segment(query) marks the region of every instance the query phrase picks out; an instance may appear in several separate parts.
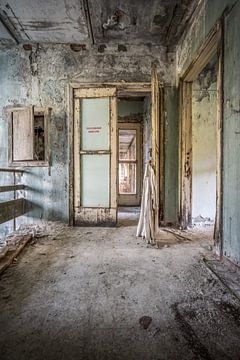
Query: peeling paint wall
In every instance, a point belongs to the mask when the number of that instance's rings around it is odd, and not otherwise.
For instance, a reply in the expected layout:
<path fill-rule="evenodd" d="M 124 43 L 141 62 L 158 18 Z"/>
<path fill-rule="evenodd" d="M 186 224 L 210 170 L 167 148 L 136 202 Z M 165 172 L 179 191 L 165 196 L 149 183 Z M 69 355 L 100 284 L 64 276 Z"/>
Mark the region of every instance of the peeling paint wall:
<path fill-rule="evenodd" d="M 193 220 L 198 221 L 205 219 L 215 220 L 216 208 L 216 151 L 217 147 L 216 140 L 217 101 L 216 86 L 216 68 L 214 67 L 212 73 L 212 69 L 207 69 L 200 74 L 197 80 L 193 82 L 192 91 L 192 214 Z"/>
<path fill-rule="evenodd" d="M 225 44 L 224 75 L 224 116 L 223 131 L 224 135 L 223 160 L 223 213 L 223 251 L 224 255 L 232 260 L 237 264 L 240 265 L 240 178 L 240 164 L 239 160 L 240 154 L 240 66 L 240 49 L 239 45 L 240 23 L 240 1 L 226 19 L 225 24 L 225 36 L 224 40 Z"/>
<path fill-rule="evenodd" d="M 177 73 L 179 74 L 185 71 L 196 56 L 198 50 L 208 33 L 225 10 L 230 13 L 225 17 L 224 48 L 224 68 L 223 85 L 224 95 L 223 104 L 224 108 L 223 117 L 223 203 L 223 254 L 236 264 L 240 265 L 240 240 L 239 236 L 240 230 L 239 220 L 240 216 L 240 200 L 239 196 L 240 180 L 239 152 L 240 154 L 239 121 L 239 116 L 240 70 L 239 66 L 240 60 L 239 35 L 240 31 L 240 2 L 233 0 L 208 0 L 202 2 L 202 9 L 199 15 L 194 17 L 194 21 L 179 45 L 177 52 Z"/>
<path fill-rule="evenodd" d="M 119 99 L 118 102 L 118 120 L 125 121 L 125 122 L 138 121 L 142 121 L 143 119 L 143 101 L 140 97 L 139 100 L 133 100 L 129 99 L 127 100 Z"/>
<path fill-rule="evenodd" d="M 225 10 L 230 9 L 234 4 L 237 0 L 202 0 L 198 9 L 198 13 L 193 16 L 193 21 L 191 24 L 191 26 L 186 28 L 185 33 L 180 42 L 177 48 L 177 73 L 182 74 L 186 71 L 191 63 L 194 59 L 196 55 L 198 50 L 209 33 L 213 27 L 223 14 Z"/>
<path fill-rule="evenodd" d="M 17 221 L 18 225 L 22 222 L 36 222 L 46 220 L 56 220 L 68 222 L 69 214 L 68 143 L 68 118 L 67 87 L 70 81 L 87 82 L 117 82 L 121 81 L 130 82 L 149 82 L 151 78 L 151 61 L 157 61 L 160 75 L 165 84 L 173 84 L 175 80 L 175 66 L 174 55 L 168 55 L 168 62 L 165 51 L 162 47 L 132 46 L 129 51 L 119 54 L 117 47 L 108 47 L 103 53 L 99 53 L 97 47 L 88 48 L 78 52 L 72 51 L 68 45 L 33 45 L 32 50 L 26 51 L 20 46 L 8 47 L 3 45 L 0 49 L 0 142 L 1 149 L 0 158 L 0 167 L 7 167 L 7 122 L 3 111 L 7 106 L 20 105 L 26 106 L 30 105 L 52 107 L 51 121 L 49 125 L 51 154 L 51 167 L 26 168 L 26 173 L 21 181 L 29 188 L 24 192 L 31 206 L 27 219 L 23 217 Z"/>

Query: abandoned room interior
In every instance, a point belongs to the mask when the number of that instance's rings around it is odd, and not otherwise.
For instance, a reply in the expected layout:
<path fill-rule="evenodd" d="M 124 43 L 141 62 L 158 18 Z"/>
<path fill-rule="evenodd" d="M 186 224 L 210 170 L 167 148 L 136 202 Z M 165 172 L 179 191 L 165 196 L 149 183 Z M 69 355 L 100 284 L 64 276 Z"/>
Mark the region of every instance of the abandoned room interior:
<path fill-rule="evenodd" d="M 0 0 L 0 360 L 81 360 L 165 360 L 169 359 L 230 360 L 240 359 L 240 138 L 240 0 L 40 0 Z"/>

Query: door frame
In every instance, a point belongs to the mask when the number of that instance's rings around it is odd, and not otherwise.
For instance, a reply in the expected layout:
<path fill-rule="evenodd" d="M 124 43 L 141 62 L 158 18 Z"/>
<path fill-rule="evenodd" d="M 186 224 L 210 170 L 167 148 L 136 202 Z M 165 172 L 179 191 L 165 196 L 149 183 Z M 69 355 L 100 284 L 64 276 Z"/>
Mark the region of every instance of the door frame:
<path fill-rule="evenodd" d="M 220 256 L 222 252 L 222 171 L 223 157 L 222 153 L 223 135 L 223 49 L 222 22 L 220 21 L 215 26 L 206 39 L 200 49 L 196 57 L 187 70 L 180 78 L 180 126 L 179 147 L 180 151 L 179 158 L 179 219 L 180 227 L 184 229 L 192 225 L 192 82 L 196 79 L 198 75 L 210 61 L 214 55 L 217 55 L 217 115 L 216 127 L 217 147 L 216 196 L 216 216 L 214 234 L 215 245 Z"/>
<path fill-rule="evenodd" d="M 96 225 L 101 226 L 115 226 L 117 222 L 116 173 L 116 138 L 117 116 L 117 106 L 116 87 L 101 88 L 98 87 L 94 88 L 74 89 L 74 99 L 73 126 L 74 130 L 73 137 L 73 147 L 74 151 L 73 156 L 73 163 L 74 167 L 73 178 L 73 218 L 74 225 L 81 226 L 92 226 Z M 108 99 L 109 113 L 109 150 L 83 150 L 81 147 L 81 118 L 80 114 L 81 108 L 81 99 L 97 99 L 102 98 Z M 88 155 L 109 156 L 109 173 L 108 177 L 109 181 L 109 201 L 108 206 L 103 207 L 91 206 L 86 207 L 82 205 L 81 178 L 81 155 Z"/>
<path fill-rule="evenodd" d="M 119 162 L 119 130 L 123 129 L 136 130 L 136 170 L 137 168 L 136 175 L 136 194 L 119 194 L 119 170 L 117 172 L 117 206 L 135 206 L 139 206 L 141 201 L 142 178 L 142 124 L 139 122 L 118 122 L 117 127 L 117 168 L 118 170 Z M 127 197 L 131 197 L 135 196 L 135 200 L 139 203 L 136 205 L 134 203 L 130 204 L 131 200 L 130 198 L 129 201 L 129 205 L 119 204 L 119 198 L 120 196 L 125 197 L 127 200 Z M 121 162 L 124 162 L 124 160 L 122 161 Z"/>
<path fill-rule="evenodd" d="M 74 109 L 74 91 L 78 89 L 99 88 L 115 87 L 117 90 L 117 98 L 122 97 L 135 97 L 151 95 L 152 91 L 152 86 L 151 82 L 131 82 L 127 83 L 123 82 L 105 82 L 101 83 L 89 82 L 73 82 L 75 81 L 69 83 L 67 91 L 68 104 L 68 108 L 67 112 L 68 116 L 68 140 L 69 152 L 68 165 L 69 207 L 69 225 L 74 227 Z M 164 127 L 164 121 L 163 111 L 161 111 L 163 99 L 159 103 L 161 115 L 160 118 L 159 125 L 161 140 L 162 142 L 162 134 Z M 163 195 L 164 193 L 164 184 L 161 180 L 158 185 L 159 187 L 159 193 Z M 164 209 L 160 209 L 161 216 L 165 217 L 164 216 Z M 162 162 L 163 152 L 160 156 L 160 163 Z M 162 179 L 164 179 L 164 173 L 161 174 Z M 159 89 L 162 90 L 161 86 L 160 84 Z M 163 145 L 164 143 L 164 137 L 163 139 Z M 161 166 L 163 167 L 163 163 Z"/>

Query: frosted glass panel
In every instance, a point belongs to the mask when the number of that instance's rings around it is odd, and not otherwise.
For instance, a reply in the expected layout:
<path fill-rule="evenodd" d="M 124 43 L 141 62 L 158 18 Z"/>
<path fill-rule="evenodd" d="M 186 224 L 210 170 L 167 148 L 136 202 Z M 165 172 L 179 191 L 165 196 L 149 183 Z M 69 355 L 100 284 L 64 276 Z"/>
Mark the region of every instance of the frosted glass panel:
<path fill-rule="evenodd" d="M 81 102 L 81 150 L 109 150 L 109 98 L 99 98 L 95 99 L 82 99 Z"/>
<path fill-rule="evenodd" d="M 81 158 L 81 207 L 109 207 L 109 169 L 110 155 L 82 155 Z"/>

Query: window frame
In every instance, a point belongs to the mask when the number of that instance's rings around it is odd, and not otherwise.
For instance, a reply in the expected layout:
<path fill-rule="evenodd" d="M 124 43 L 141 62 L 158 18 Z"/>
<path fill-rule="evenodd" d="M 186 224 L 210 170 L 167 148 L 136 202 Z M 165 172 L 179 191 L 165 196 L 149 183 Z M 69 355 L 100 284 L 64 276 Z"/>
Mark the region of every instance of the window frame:
<path fill-rule="evenodd" d="M 51 109 L 47 107 L 34 107 L 30 106 L 24 107 L 19 106 L 17 107 L 12 107 L 7 109 L 8 127 L 8 164 L 11 166 L 34 167 L 49 167 L 50 163 L 50 146 L 49 135 L 50 115 Z M 12 120 L 13 118 L 12 114 L 16 111 L 27 109 L 31 108 L 29 107 L 33 108 L 33 116 L 44 116 L 44 148 L 45 160 L 22 160 L 17 161 L 13 159 L 13 124 Z"/>

